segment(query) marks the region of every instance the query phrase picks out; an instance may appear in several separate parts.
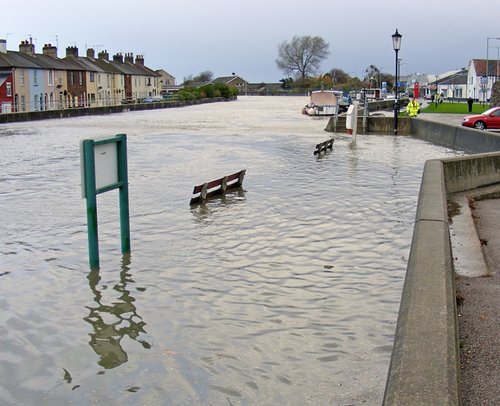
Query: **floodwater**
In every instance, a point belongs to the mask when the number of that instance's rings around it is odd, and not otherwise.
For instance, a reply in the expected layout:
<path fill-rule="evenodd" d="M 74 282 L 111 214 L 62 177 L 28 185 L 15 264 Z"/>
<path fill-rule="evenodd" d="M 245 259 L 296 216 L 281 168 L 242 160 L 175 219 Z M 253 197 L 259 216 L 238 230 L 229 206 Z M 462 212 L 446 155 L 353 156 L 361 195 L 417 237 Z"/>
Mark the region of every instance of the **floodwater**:
<path fill-rule="evenodd" d="M 344 138 L 336 139 L 333 150 L 319 157 L 313 155 L 314 146 L 332 136 L 324 131 L 327 120 L 300 115 L 306 97 L 240 97 L 238 101 L 170 109 L 0 125 L 0 404 L 209 405 L 338 405 L 381 404 L 411 239 L 423 164 L 428 159 L 449 155 L 453 152 L 407 137 L 358 135 L 356 145 Z M 90 272 L 88 263 L 85 201 L 81 198 L 79 139 L 127 133 L 132 255 L 121 256 L 117 190 L 98 195 L 98 211 L 101 269 Z M 240 170 L 247 169 L 243 189 L 190 208 L 189 204 L 193 186 Z"/>

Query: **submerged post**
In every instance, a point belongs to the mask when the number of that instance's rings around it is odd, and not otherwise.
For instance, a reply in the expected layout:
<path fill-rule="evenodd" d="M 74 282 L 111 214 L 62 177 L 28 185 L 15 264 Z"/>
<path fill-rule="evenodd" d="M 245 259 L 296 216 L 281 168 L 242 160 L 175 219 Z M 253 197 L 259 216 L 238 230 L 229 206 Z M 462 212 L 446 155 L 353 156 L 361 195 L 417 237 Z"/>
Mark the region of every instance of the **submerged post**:
<path fill-rule="evenodd" d="M 83 197 L 86 197 L 87 219 L 88 244 L 89 252 L 89 264 L 91 268 L 98 267 L 99 263 L 98 233 L 96 187 L 94 149 L 94 140 L 84 140 L 82 144 L 83 150 L 83 172 L 84 180 L 82 188 Z"/>
<path fill-rule="evenodd" d="M 119 134 L 114 137 L 96 140 L 90 139 L 81 141 L 82 189 L 82 196 L 87 202 L 87 220 L 89 255 L 89 263 L 91 268 L 99 267 L 98 223 L 97 216 L 97 194 L 119 188 L 121 248 L 122 254 L 130 252 L 129 200 L 128 195 L 128 173 L 126 134 Z"/>
<path fill-rule="evenodd" d="M 120 134 L 116 136 L 119 140 L 117 144 L 118 152 L 118 177 L 121 184 L 119 188 L 120 218 L 121 242 L 121 246 L 122 254 L 130 252 L 130 234 L 129 211 L 128 184 L 128 175 L 127 152 L 126 134 Z"/>

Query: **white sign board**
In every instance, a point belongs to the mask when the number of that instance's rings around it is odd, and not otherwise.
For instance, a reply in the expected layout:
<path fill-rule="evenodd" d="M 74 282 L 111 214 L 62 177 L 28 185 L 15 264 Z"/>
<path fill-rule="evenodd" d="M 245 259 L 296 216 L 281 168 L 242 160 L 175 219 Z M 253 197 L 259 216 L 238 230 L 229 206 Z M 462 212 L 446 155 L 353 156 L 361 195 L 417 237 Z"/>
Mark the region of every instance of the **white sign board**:
<path fill-rule="evenodd" d="M 118 147 L 117 142 L 111 142 L 107 143 L 94 145 L 94 158 L 96 190 L 111 186 L 117 183 L 119 179 L 118 174 Z M 81 140 L 80 145 L 81 177 L 81 182 L 82 198 L 86 198 L 85 185 L 85 164 L 83 142 L 85 140 Z M 96 139 L 93 141 L 98 141 L 101 139 Z"/>
<path fill-rule="evenodd" d="M 118 182 L 118 166 L 117 143 L 115 142 L 94 146 L 95 171 L 96 181 L 96 189 L 98 190 L 102 188 L 110 186 Z"/>

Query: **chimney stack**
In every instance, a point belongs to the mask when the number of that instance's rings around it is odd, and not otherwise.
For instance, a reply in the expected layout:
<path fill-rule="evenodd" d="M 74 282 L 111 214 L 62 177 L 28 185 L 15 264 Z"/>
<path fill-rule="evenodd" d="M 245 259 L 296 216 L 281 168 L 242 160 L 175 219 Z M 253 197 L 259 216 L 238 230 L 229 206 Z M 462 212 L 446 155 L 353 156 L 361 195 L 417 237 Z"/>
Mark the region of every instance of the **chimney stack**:
<path fill-rule="evenodd" d="M 130 63 L 133 64 L 134 62 L 133 53 L 129 53 L 125 54 L 125 61 L 126 63 Z"/>
<path fill-rule="evenodd" d="M 34 43 L 33 45 L 31 38 L 30 41 L 21 41 L 21 43 L 19 46 L 19 52 L 24 53 L 31 54 L 29 55 L 34 55 L 35 51 Z"/>
<path fill-rule="evenodd" d="M 123 55 L 120 53 L 118 53 L 113 56 L 113 60 L 114 62 L 123 63 Z"/>
<path fill-rule="evenodd" d="M 78 57 L 78 48 L 75 46 L 71 46 L 66 48 L 66 56 L 73 56 Z"/>
<path fill-rule="evenodd" d="M 141 65 L 144 66 L 144 56 L 142 55 L 137 55 L 135 61 L 135 62 L 137 65 Z"/>
<path fill-rule="evenodd" d="M 88 48 L 86 52 L 87 57 L 93 59 L 95 58 L 95 52 L 93 48 Z"/>
<path fill-rule="evenodd" d="M 43 54 L 49 56 L 53 58 L 57 58 L 57 47 L 53 46 L 49 43 L 50 44 L 44 44 L 44 46 L 42 50 Z"/>
<path fill-rule="evenodd" d="M 109 61 L 109 54 L 106 49 L 105 51 L 102 51 L 98 53 L 98 59 L 103 60 Z"/>
<path fill-rule="evenodd" d="M 5 39 L 0 39 L 0 53 L 5 53 L 3 54 L 7 53 L 7 44 Z"/>

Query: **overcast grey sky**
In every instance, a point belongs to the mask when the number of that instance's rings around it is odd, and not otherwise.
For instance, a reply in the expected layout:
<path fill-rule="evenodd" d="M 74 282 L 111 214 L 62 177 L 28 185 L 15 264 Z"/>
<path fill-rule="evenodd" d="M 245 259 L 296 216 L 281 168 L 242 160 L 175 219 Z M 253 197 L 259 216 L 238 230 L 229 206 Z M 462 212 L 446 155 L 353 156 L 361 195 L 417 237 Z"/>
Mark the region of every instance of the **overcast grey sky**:
<path fill-rule="evenodd" d="M 226 76 L 234 72 L 250 82 L 276 82 L 286 76 L 276 68 L 277 45 L 295 35 L 321 36 L 330 45 L 330 56 L 322 65 L 322 73 L 335 67 L 342 69 L 351 75 L 360 76 L 369 65 L 374 64 L 384 72 L 394 72 L 395 58 L 391 37 L 397 27 L 402 35 L 402 47 L 399 55 L 402 60 L 401 73 L 441 73 L 467 66 L 471 58 L 486 58 L 487 37 L 500 37 L 500 0 L 422 0 L 416 1 L 394 0 L 323 1 L 287 0 L 85 0 L 81 2 L 70 2 L 58 0 L 25 0 L 18 2 L 2 0 L 0 38 L 7 39 L 7 50 L 18 50 L 20 41 L 32 37 L 38 53 L 46 42 L 58 46 L 58 55 L 63 58 L 67 46 L 77 46 L 81 55 L 85 55 L 86 48 L 93 47 L 96 51 L 107 50 L 110 56 L 118 52 L 144 55 L 146 65 L 153 69 L 164 69 L 176 77 L 177 83 L 181 83 L 184 77 L 209 70 L 216 76 Z M 499 51 L 500 41 L 490 40 L 489 59 L 496 59 Z"/>

